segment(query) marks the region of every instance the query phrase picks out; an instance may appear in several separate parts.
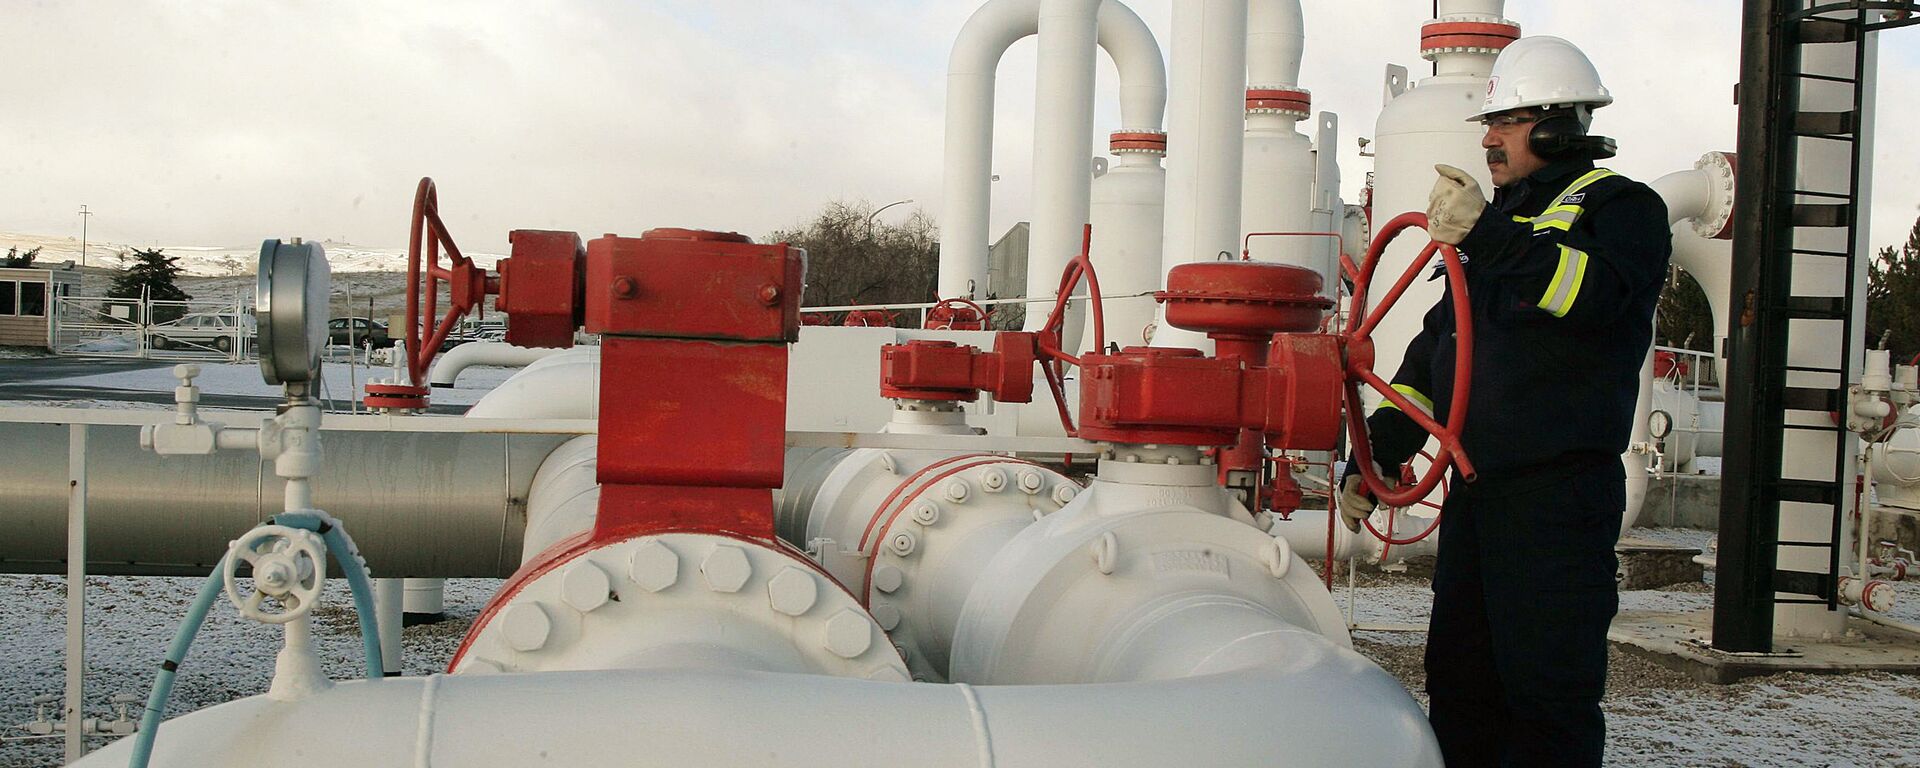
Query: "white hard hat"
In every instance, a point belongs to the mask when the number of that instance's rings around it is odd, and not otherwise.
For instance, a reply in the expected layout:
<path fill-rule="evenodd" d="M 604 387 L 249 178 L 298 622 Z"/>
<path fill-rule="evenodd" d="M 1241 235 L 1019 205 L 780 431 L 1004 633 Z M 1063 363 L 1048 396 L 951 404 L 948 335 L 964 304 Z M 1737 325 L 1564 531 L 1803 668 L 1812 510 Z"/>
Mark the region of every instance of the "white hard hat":
<path fill-rule="evenodd" d="M 1499 54 L 1493 65 L 1485 99 L 1479 112 L 1468 118 L 1469 122 L 1478 121 L 1488 115 L 1518 108 L 1584 105 L 1591 109 L 1611 104 L 1614 98 L 1602 84 L 1596 69 L 1584 54 L 1573 44 L 1561 38 L 1549 36 L 1529 36 L 1514 41 Z"/>

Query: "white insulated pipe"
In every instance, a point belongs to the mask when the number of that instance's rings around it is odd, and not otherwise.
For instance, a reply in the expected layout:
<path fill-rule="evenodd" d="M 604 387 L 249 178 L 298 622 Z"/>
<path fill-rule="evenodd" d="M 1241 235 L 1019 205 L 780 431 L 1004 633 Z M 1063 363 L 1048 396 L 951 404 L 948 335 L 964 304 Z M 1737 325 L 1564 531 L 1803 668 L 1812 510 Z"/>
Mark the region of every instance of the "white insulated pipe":
<path fill-rule="evenodd" d="M 1295 128 L 1304 117 L 1292 111 L 1250 107 L 1246 110 L 1243 166 L 1242 223 L 1243 233 L 1325 231 L 1330 226 L 1316 226 L 1315 215 L 1322 184 L 1312 141 Z M 1298 90 L 1297 80 L 1304 47 L 1304 21 L 1298 0 L 1250 0 L 1248 14 L 1247 74 L 1250 88 Z M 1325 271 L 1322 256 L 1331 245 L 1320 238 L 1267 236 L 1245 240 L 1245 247 L 1254 260 L 1308 267 L 1320 273 L 1330 292 L 1335 276 Z"/>
<path fill-rule="evenodd" d="M 1167 184 L 1162 265 L 1162 285 L 1167 272 L 1180 264 L 1238 257 L 1241 228 L 1240 199 L 1243 174 L 1248 0 L 1187 0 L 1174 8 Z M 1163 307 L 1153 345 L 1210 349 L 1209 341 L 1201 334 L 1167 326 Z"/>
<path fill-rule="evenodd" d="M 1028 248 L 1027 297 L 1034 298 L 1053 296 L 1066 263 L 1080 252 L 1091 203 L 1090 135 L 1092 131 L 1097 17 L 1100 0 L 1042 0 L 1039 15 L 1039 42 L 1034 135 L 1032 217 Z M 1043 304 L 1026 314 L 1025 329 L 1037 330 L 1047 322 Z"/>
<path fill-rule="evenodd" d="M 451 387 L 466 368 L 477 366 L 523 367 L 544 358 L 567 351 L 562 349 L 521 347 L 501 342 L 470 342 L 453 348 L 437 357 L 429 374 L 431 386 L 440 387 Z"/>
<path fill-rule="evenodd" d="M 283 763 L 295 755 L 306 765 L 585 766 L 757 765 L 772 768 L 859 768 L 909 764 L 931 768 L 1061 765 L 1224 767 L 1269 764 L 1279 757 L 1298 765 L 1440 766 L 1440 756 L 1419 710 L 1396 681 L 1358 656 L 1308 631 L 1266 635 L 1262 663 L 1198 677 L 1092 686 L 985 686 L 910 684 L 741 670 L 604 670 L 503 675 L 449 675 L 345 682 L 296 702 L 275 702 L 260 695 L 168 720 L 150 765 L 219 768 Z M 133 739 L 123 739 L 79 762 L 78 766 L 126 766 Z"/>
<path fill-rule="evenodd" d="M 963 26 L 950 53 L 947 86 L 940 265 L 936 292 L 942 297 L 985 297 L 988 281 L 995 80 L 999 61 L 1013 43 L 1038 33 L 1041 0 L 991 0 L 980 7 Z M 1097 11 L 1097 45 L 1106 50 L 1119 73 L 1121 130 L 1158 131 L 1162 126 L 1167 95 L 1166 74 L 1161 52 L 1149 28 L 1132 10 L 1117 0 L 1104 0 Z"/>
<path fill-rule="evenodd" d="M 465 415 L 470 418 L 573 419 L 596 418 L 598 414 L 600 377 L 598 348 L 592 347 L 570 349 L 535 361 L 483 397 Z"/>

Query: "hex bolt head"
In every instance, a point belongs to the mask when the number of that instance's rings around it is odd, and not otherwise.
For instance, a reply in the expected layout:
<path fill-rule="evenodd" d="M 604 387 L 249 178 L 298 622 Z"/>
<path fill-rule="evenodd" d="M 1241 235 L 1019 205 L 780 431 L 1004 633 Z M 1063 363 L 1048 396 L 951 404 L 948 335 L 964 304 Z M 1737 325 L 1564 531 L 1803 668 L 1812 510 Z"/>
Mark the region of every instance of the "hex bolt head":
<path fill-rule="evenodd" d="M 843 658 L 851 659 L 861 655 L 871 648 L 873 641 L 871 624 L 867 617 L 852 608 L 844 608 L 828 620 L 825 627 L 825 647 L 831 652 Z"/>
<path fill-rule="evenodd" d="M 740 590 L 752 574 L 752 567 L 745 552 L 739 547 L 728 545 L 718 545 L 701 564 L 701 571 L 712 591 L 731 593 Z"/>
<path fill-rule="evenodd" d="M 964 480 L 956 479 L 946 485 L 943 491 L 945 498 L 954 502 L 964 502 L 971 496 L 971 485 Z"/>
<path fill-rule="evenodd" d="M 1052 499 L 1063 506 L 1073 500 L 1080 492 L 1080 487 L 1070 482 L 1064 482 L 1055 486 L 1052 493 Z"/>
<path fill-rule="evenodd" d="M 981 484 L 985 491 L 993 493 L 999 492 L 1005 489 L 1007 485 L 1007 477 L 1005 472 L 997 468 L 992 468 L 982 472 L 980 478 Z"/>
<path fill-rule="evenodd" d="M 608 602 L 612 591 L 611 583 L 605 571 L 592 561 L 582 561 L 569 566 L 561 579 L 560 589 L 563 602 L 584 613 L 593 611 Z"/>
<path fill-rule="evenodd" d="M 812 608 L 818 600 L 818 586 L 813 576 L 799 567 L 789 566 L 784 568 L 768 582 L 768 592 L 771 607 L 776 611 L 789 616 L 800 616 Z"/>
<path fill-rule="evenodd" d="M 874 568 L 872 576 L 872 585 L 878 590 L 884 593 L 892 593 L 896 591 L 904 584 L 904 570 L 890 564 L 880 564 Z"/>
<path fill-rule="evenodd" d="M 611 292 L 617 299 L 634 299 L 638 294 L 637 282 L 630 276 L 622 275 L 614 278 L 611 284 Z"/>
<path fill-rule="evenodd" d="M 674 585 L 678 580 L 679 559 L 676 553 L 662 542 L 656 540 L 641 544 L 633 553 L 630 560 L 630 579 L 649 592 L 658 592 Z"/>
<path fill-rule="evenodd" d="M 1019 474 L 1017 480 L 1019 488 L 1025 493 L 1030 495 L 1038 493 L 1044 485 L 1044 480 L 1039 472 L 1032 470 L 1025 470 Z"/>
<path fill-rule="evenodd" d="M 917 547 L 917 538 L 909 531 L 899 531 L 890 536 L 887 542 L 888 548 L 897 555 L 903 557 L 911 555 Z"/>
<path fill-rule="evenodd" d="M 778 286 L 771 284 L 764 284 L 758 291 L 758 297 L 762 304 L 769 307 L 777 305 L 781 299 L 781 292 Z"/>
<path fill-rule="evenodd" d="M 537 651 L 545 645 L 551 632 L 551 620 L 544 607 L 534 602 L 511 603 L 498 617 L 503 638 L 508 646 L 516 651 L 525 652 Z"/>
<path fill-rule="evenodd" d="M 930 526 L 936 523 L 940 517 L 940 510 L 935 504 L 927 503 L 915 508 L 912 512 L 912 518 L 914 522 L 922 526 Z"/>
<path fill-rule="evenodd" d="M 891 604 L 883 603 L 876 603 L 870 607 L 871 614 L 882 629 L 891 631 L 898 626 L 902 617 L 900 611 Z"/>

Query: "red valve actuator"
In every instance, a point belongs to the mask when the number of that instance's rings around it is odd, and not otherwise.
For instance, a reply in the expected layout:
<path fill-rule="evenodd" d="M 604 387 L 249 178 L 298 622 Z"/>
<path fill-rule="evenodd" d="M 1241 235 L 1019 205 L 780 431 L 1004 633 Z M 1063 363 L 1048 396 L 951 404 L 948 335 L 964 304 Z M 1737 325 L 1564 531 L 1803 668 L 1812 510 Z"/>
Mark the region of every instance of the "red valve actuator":
<path fill-rule="evenodd" d="M 994 350 L 990 352 L 948 341 L 918 340 L 899 345 L 887 345 L 882 348 L 882 396 L 892 398 L 972 402 L 983 390 L 1001 402 L 1025 403 L 1032 401 L 1034 365 L 1038 357 L 1037 334 L 1026 332 L 996 333 Z"/>
<path fill-rule="evenodd" d="M 1339 415 L 1341 385 L 1344 381 L 1337 336 L 1322 334 L 1277 334 L 1269 346 L 1269 364 L 1253 368 L 1236 358 L 1210 358 L 1193 349 L 1131 347 L 1112 354 L 1082 355 L 1081 436 L 1090 440 L 1141 444 L 1232 445 L 1240 428 L 1261 432 L 1269 446 L 1285 449 L 1323 450 L 1333 448 L 1341 426 Z"/>

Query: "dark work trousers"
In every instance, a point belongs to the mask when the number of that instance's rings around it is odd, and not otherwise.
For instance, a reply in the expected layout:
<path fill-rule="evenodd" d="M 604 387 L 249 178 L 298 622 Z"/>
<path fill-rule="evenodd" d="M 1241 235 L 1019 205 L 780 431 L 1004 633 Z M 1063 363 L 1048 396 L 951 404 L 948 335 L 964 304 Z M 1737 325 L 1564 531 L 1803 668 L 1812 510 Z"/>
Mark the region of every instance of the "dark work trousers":
<path fill-rule="evenodd" d="M 1618 609 L 1616 544 L 1624 508 L 1624 470 L 1617 457 L 1595 457 L 1509 479 L 1482 478 L 1471 486 L 1454 479 L 1443 509 L 1429 638 L 1425 658 L 1431 723 L 1449 768 L 1493 766 L 1600 766 L 1606 729 L 1600 706 L 1606 675 L 1608 625 Z"/>

